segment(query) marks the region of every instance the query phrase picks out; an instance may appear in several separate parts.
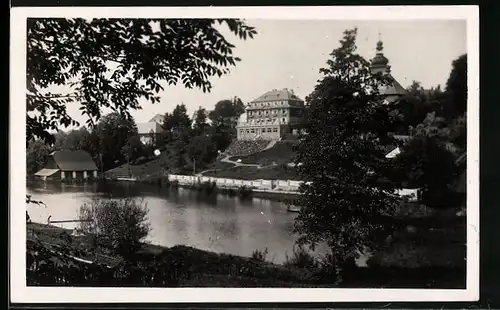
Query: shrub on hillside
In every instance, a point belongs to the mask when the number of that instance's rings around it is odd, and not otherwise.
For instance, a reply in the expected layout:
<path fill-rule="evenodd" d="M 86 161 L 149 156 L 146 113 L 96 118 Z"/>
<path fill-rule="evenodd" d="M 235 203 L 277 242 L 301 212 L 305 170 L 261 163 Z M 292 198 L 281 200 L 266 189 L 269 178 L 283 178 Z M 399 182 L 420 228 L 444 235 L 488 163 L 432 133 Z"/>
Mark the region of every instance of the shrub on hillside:
<path fill-rule="evenodd" d="M 89 202 L 85 203 L 80 207 L 79 214 L 80 226 L 81 230 L 87 233 L 92 234 L 96 237 L 99 244 L 106 244 L 114 253 L 123 257 L 127 257 L 136 253 L 140 248 L 142 243 L 150 231 L 150 225 L 147 218 L 148 210 L 143 203 L 130 198 L 114 200 L 95 198 Z"/>
<path fill-rule="evenodd" d="M 317 260 L 302 246 L 294 247 L 292 256 L 290 258 L 287 254 L 286 256 L 284 264 L 285 267 L 293 267 L 307 269 L 313 269 L 317 268 L 318 264 Z"/>
<path fill-rule="evenodd" d="M 320 282 L 332 284 L 338 282 L 340 279 L 340 270 L 339 270 L 335 260 L 335 256 L 330 252 L 325 255 L 318 260 L 317 266 L 316 277 Z"/>
<path fill-rule="evenodd" d="M 268 254 L 268 250 L 266 247 L 264 250 L 260 250 L 258 249 L 254 250 L 251 257 L 252 257 L 252 259 L 259 261 L 264 262 Z"/>

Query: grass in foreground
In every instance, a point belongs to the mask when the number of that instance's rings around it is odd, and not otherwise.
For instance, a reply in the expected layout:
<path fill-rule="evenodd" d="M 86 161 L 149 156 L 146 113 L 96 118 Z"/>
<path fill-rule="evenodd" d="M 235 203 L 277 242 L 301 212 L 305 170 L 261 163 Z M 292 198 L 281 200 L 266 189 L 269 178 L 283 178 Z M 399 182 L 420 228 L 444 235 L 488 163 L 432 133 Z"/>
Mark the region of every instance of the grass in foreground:
<path fill-rule="evenodd" d="M 145 244 L 134 259 L 127 262 L 115 256 L 104 254 L 106 249 L 95 248 L 89 237 L 73 237 L 68 230 L 34 223 L 27 225 L 28 247 L 27 252 L 29 269 L 27 271 L 28 285 L 117 286 L 135 286 L 170 287 L 182 286 L 197 287 L 366 287 L 419 288 L 463 288 L 465 284 L 465 268 L 459 262 L 463 262 L 464 248 L 462 236 L 462 223 L 443 222 L 443 226 L 449 225 L 455 228 L 444 233 L 436 234 L 442 227 L 432 231 L 422 226 L 413 232 L 401 232 L 395 235 L 385 251 L 376 255 L 370 262 L 370 268 L 354 268 L 343 275 L 342 282 L 338 283 L 336 276 L 318 261 L 314 261 L 307 253 L 294 253 L 283 266 L 265 261 L 266 255 L 265 251 L 255 251 L 252 258 L 210 252 L 184 246 L 177 246 L 170 248 Z M 97 262 L 92 264 L 88 264 L 75 260 L 71 256 Z M 38 261 L 38 267 L 33 270 L 33 261 Z M 67 253 L 62 255 L 56 253 Z"/>

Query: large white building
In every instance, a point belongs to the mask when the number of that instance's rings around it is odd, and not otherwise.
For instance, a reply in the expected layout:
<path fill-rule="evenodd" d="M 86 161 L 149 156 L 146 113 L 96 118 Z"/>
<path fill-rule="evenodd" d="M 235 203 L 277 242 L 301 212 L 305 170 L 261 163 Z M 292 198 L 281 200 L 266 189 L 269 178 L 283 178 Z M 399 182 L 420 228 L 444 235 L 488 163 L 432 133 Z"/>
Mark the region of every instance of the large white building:
<path fill-rule="evenodd" d="M 302 120 L 305 108 L 304 101 L 295 95 L 293 91 L 285 88 L 280 90 L 274 89 L 269 91 L 247 104 L 246 111 L 240 116 L 237 126 L 237 136 L 238 140 L 252 140 L 260 138 L 263 139 L 275 140 L 279 139 L 285 134 L 292 133 L 294 126 L 300 124 Z"/>

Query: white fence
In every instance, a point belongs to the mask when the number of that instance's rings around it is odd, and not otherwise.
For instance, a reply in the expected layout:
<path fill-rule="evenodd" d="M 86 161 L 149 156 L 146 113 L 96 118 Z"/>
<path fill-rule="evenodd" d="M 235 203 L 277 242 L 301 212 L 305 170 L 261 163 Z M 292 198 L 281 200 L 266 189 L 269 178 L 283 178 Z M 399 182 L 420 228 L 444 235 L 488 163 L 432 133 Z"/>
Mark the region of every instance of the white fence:
<path fill-rule="evenodd" d="M 169 181 L 176 181 L 181 185 L 192 185 L 205 182 L 214 182 L 218 187 L 225 188 L 238 188 L 242 186 L 258 190 L 269 191 L 298 192 L 300 186 L 302 182 L 301 181 L 287 180 L 266 180 L 262 179 L 256 180 L 247 180 L 223 178 L 219 178 L 203 176 L 197 176 L 175 175 L 169 174 L 168 177 Z M 402 189 L 397 191 L 397 194 L 407 198 L 411 201 L 416 201 L 418 198 L 418 189 Z"/>
<path fill-rule="evenodd" d="M 195 176 L 177 175 L 169 174 L 168 177 L 169 181 L 177 181 L 181 185 L 191 185 L 199 183 L 208 182 L 214 182 L 218 187 L 235 188 L 239 187 L 244 186 L 255 189 L 262 190 L 271 190 L 293 192 L 298 191 L 301 181 L 283 180 L 247 180 L 223 178 L 219 178 L 202 176 Z"/>

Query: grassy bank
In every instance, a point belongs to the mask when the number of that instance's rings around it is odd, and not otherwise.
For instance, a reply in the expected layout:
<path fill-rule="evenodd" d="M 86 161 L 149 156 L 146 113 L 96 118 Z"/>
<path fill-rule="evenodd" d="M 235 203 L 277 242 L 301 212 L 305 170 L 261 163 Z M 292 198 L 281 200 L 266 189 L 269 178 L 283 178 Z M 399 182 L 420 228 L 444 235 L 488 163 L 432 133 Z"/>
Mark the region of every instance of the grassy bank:
<path fill-rule="evenodd" d="M 230 160 L 237 161 L 235 160 L 241 159 L 242 163 L 249 164 L 258 164 L 264 166 L 275 164 L 280 165 L 287 164 L 293 162 L 295 154 L 293 150 L 293 145 L 297 142 L 289 141 L 279 141 L 272 147 L 266 150 L 248 155 L 244 156 L 236 156 L 230 157 Z"/>
<path fill-rule="evenodd" d="M 439 228 L 435 221 L 432 230 L 422 225 L 410 231 L 404 230 L 393 235 L 381 252 L 376 254 L 369 262 L 369 268 L 354 267 L 345 272 L 341 281 L 316 259 L 299 251 L 298 259 L 292 255 L 282 266 L 265 261 L 265 255 L 257 251 L 253 258 L 210 252 L 184 246 L 168 248 L 148 244 L 144 244 L 137 255 L 131 261 L 125 261 L 109 252 L 103 245 L 97 246 L 92 236 L 71 236 L 71 231 L 60 228 L 34 223 L 27 225 L 27 255 L 28 267 L 37 260 L 39 267 L 27 269 L 28 285 L 114 286 L 139 286 L 252 287 L 341 287 L 444 288 L 461 288 L 465 287 L 464 244 L 464 221 L 458 218 L 453 220 L 444 220 Z M 303 268 L 309 261 L 314 261 L 315 268 Z M 80 259 L 96 262 L 91 264 L 81 262 Z"/>

